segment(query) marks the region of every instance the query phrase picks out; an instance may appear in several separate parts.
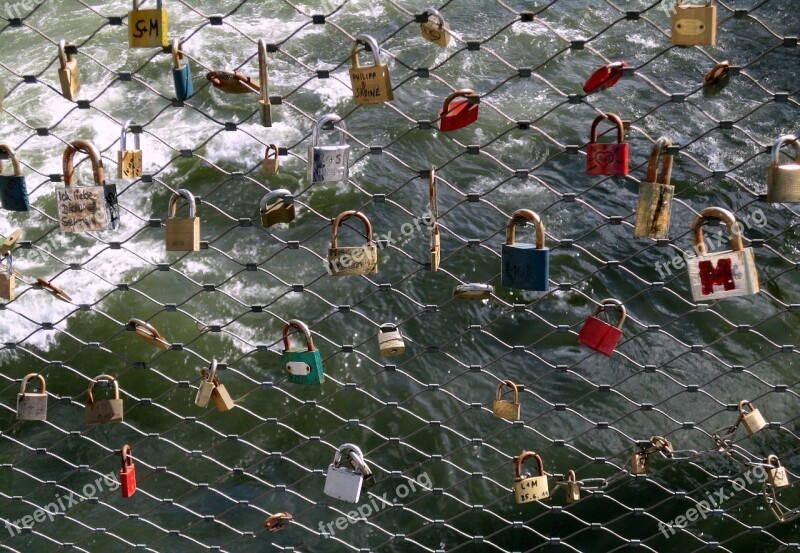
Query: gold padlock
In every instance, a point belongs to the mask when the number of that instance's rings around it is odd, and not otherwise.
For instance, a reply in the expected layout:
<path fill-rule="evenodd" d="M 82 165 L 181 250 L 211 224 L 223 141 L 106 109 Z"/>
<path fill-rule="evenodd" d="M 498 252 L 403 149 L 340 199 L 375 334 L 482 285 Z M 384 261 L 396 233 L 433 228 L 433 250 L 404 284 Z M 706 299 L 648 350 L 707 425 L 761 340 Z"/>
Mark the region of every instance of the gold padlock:
<path fill-rule="evenodd" d="M 357 105 L 382 103 L 393 100 L 393 93 L 388 66 L 382 63 L 380 48 L 376 40 L 368 35 L 360 34 L 355 36 L 355 40 L 351 48 L 351 62 L 352 66 L 349 73 L 354 99 Z M 361 67 L 359 63 L 358 50 L 359 44 L 365 44 L 372 53 L 374 60 L 374 65 Z"/>
<path fill-rule="evenodd" d="M 21 386 L 20 392 L 17 397 L 17 420 L 40 421 L 46 420 L 47 416 L 47 397 L 45 378 L 40 374 L 32 373 L 24 376 Z M 38 379 L 40 390 L 38 393 L 26 391 L 28 383 L 33 378 Z"/>
<path fill-rule="evenodd" d="M 333 276 L 343 276 L 373 274 L 378 272 L 378 252 L 373 240 L 372 227 L 370 221 L 364 214 L 354 210 L 349 210 L 342 213 L 333 221 L 331 245 L 328 252 L 328 272 Z M 338 246 L 338 230 L 342 223 L 350 217 L 358 218 L 364 225 L 367 244 L 360 246 L 354 246 L 342 247 Z"/>
<path fill-rule="evenodd" d="M 647 452 L 644 448 L 635 449 L 630 459 L 631 467 L 631 474 L 645 474 L 650 472 L 650 467 L 649 456 Z"/>
<path fill-rule="evenodd" d="M 156 9 L 139 10 L 139 0 L 133 0 L 133 10 L 128 13 L 129 43 L 129 48 L 147 48 L 160 47 L 164 48 L 168 46 L 168 18 L 167 11 L 162 6 L 162 0 L 157 0 Z"/>
<path fill-rule="evenodd" d="M 208 370 L 204 369 L 200 370 L 201 380 L 195 399 L 196 406 L 203 408 L 207 407 L 215 387 L 214 382 L 216 378 L 217 364 L 217 360 L 213 359 Z"/>
<path fill-rule="evenodd" d="M 446 47 L 449 43 L 450 37 L 450 26 L 443 18 L 438 10 L 431 8 L 427 8 L 424 13 L 426 20 L 420 24 L 422 36 L 427 40 L 442 47 Z"/>
<path fill-rule="evenodd" d="M 382 356 L 391 356 L 400 355 L 405 352 L 405 346 L 402 336 L 396 326 L 391 323 L 384 323 L 379 328 L 378 335 L 379 351 Z"/>
<path fill-rule="evenodd" d="M 580 483 L 576 479 L 576 475 L 574 471 L 570 470 L 567 475 L 566 486 L 567 484 L 567 496 L 566 494 L 567 503 L 572 503 L 576 502 L 580 500 Z"/>
<path fill-rule="evenodd" d="M 434 272 L 438 271 L 441 256 L 440 233 L 438 218 L 437 180 L 435 167 L 431 166 L 429 177 L 430 218 L 431 231 L 430 242 L 430 271 Z"/>
<path fill-rule="evenodd" d="M 717 9 L 712 0 L 706 0 L 705 6 L 694 6 L 684 5 L 684 0 L 679 0 L 673 11 L 672 18 L 672 44 L 684 46 L 701 45 L 716 45 L 717 17 Z"/>
<path fill-rule="evenodd" d="M 751 435 L 761 430 L 767 426 L 767 422 L 761 414 L 759 410 L 754 407 L 751 402 L 744 400 L 739 403 L 738 408 L 741 421 L 748 433 Z"/>
<path fill-rule="evenodd" d="M 277 189 L 270 192 L 263 197 L 260 203 L 260 211 L 262 224 L 266 229 L 275 224 L 292 222 L 296 215 L 296 210 L 294 200 L 290 191 L 285 189 Z"/>
<path fill-rule="evenodd" d="M 772 468 L 767 469 L 769 483 L 775 488 L 781 488 L 789 486 L 788 474 L 785 468 L 781 464 L 779 458 L 775 455 L 769 455 L 766 461 Z"/>
<path fill-rule="evenodd" d="M 795 135 L 783 135 L 773 145 L 771 153 L 771 162 L 768 170 L 767 181 L 767 201 L 774 203 L 800 203 L 800 139 Z M 793 147 L 794 153 L 793 162 L 781 165 L 780 157 L 783 145 L 789 145 Z"/>
<path fill-rule="evenodd" d="M 0 240 L 0 256 L 4 255 L 12 250 L 17 241 L 21 235 L 21 229 L 16 229 L 7 235 L 9 236 L 1 235 L 2 240 Z"/>
<path fill-rule="evenodd" d="M 224 385 L 219 382 L 217 378 L 213 378 L 214 389 L 212 390 L 211 398 L 214 402 L 217 411 L 224 412 L 234 408 L 235 407 L 235 403 L 226 389 Z"/>
<path fill-rule="evenodd" d="M 119 388 L 117 380 L 113 377 L 108 375 L 98 375 L 92 382 L 88 390 L 88 397 L 85 412 L 85 423 L 88 425 L 121 422 L 123 421 L 123 401 L 119 396 Z M 93 395 L 93 390 L 96 383 L 101 380 L 106 380 L 112 383 L 114 394 L 114 398 L 109 400 L 103 400 L 95 401 Z"/>
<path fill-rule="evenodd" d="M 188 252 L 199 251 L 200 247 L 200 219 L 196 215 L 196 202 L 193 194 L 185 189 L 180 189 L 171 196 L 169 207 L 169 216 L 166 220 L 166 251 L 186 251 Z M 189 215 L 188 218 L 176 218 L 178 200 L 182 197 L 188 202 Z"/>
<path fill-rule="evenodd" d="M 133 326 L 137 337 L 138 337 L 149 344 L 163 350 L 170 350 L 170 344 L 164 338 L 157 329 L 148 323 L 139 319 L 131 318 L 128 324 Z"/>
<path fill-rule="evenodd" d="M 131 126 L 136 124 L 129 120 L 123 123 L 120 140 L 120 149 L 118 153 L 117 175 L 119 179 L 131 179 L 141 177 L 143 172 L 142 167 L 142 152 L 140 148 L 140 138 L 138 133 L 134 133 L 134 149 L 130 150 L 127 149 L 127 133 Z"/>
<path fill-rule="evenodd" d="M 76 59 L 75 61 L 71 55 L 66 53 L 66 48 L 67 44 L 64 40 L 60 40 L 58 44 L 58 52 L 60 67 L 58 71 L 62 94 L 67 100 L 73 100 L 78 96 L 80 89 L 80 83 L 79 70 Z"/>
<path fill-rule="evenodd" d="M 493 402 L 493 415 L 496 417 L 509 420 L 518 420 L 520 417 L 520 410 L 519 393 L 517 385 L 513 382 L 509 380 L 504 380 L 497 385 L 496 396 Z M 513 397 L 512 401 L 502 400 L 502 389 L 504 385 L 512 389 Z"/>
<path fill-rule="evenodd" d="M 16 278 L 13 267 L 12 259 L 12 255 L 9 251 L 0 260 L 0 267 L 4 262 L 6 265 L 6 271 L 0 271 L 0 298 L 1 298 L 11 301 L 15 299 L 15 292 Z"/>
<path fill-rule="evenodd" d="M 278 173 L 279 167 L 279 148 L 274 144 L 266 145 L 265 156 L 262 162 L 262 174 L 274 174 Z"/>
<path fill-rule="evenodd" d="M 516 502 L 520 504 L 549 498 L 549 486 L 547 478 L 544 472 L 543 463 L 541 457 L 536 453 L 529 451 L 523 451 L 517 458 L 515 465 L 515 476 L 514 489 Z M 522 475 L 521 470 L 522 461 L 531 457 L 536 460 L 538 469 L 538 476 Z"/>
<path fill-rule="evenodd" d="M 272 124 L 271 105 L 268 92 L 268 67 L 266 42 L 261 38 L 258 43 L 259 78 L 260 82 L 259 117 L 262 126 L 271 128 Z"/>

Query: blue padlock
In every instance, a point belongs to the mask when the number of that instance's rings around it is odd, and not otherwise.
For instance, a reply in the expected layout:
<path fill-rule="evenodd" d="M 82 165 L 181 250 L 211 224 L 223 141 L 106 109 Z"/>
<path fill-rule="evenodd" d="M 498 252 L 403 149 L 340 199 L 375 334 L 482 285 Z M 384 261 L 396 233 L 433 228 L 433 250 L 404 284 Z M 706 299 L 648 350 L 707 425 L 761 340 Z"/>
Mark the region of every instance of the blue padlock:
<path fill-rule="evenodd" d="M 190 68 L 188 60 L 184 60 L 184 54 L 180 51 L 178 38 L 172 41 L 172 54 L 174 66 L 172 70 L 176 96 L 177 100 L 184 101 L 191 97 L 194 92 Z"/>
<path fill-rule="evenodd" d="M 283 327 L 283 341 L 284 347 L 283 356 L 288 374 L 288 381 L 293 383 L 306 384 L 319 384 L 324 382 L 323 367 L 319 350 L 315 349 L 311 335 L 307 325 L 298 320 L 292 319 Z M 288 332 L 293 327 L 303 332 L 306 342 L 306 349 L 291 349 Z"/>
<path fill-rule="evenodd" d="M 30 207 L 25 178 L 22 174 L 21 166 L 14 150 L 9 146 L 4 144 L 0 144 L 0 152 L 4 152 L 9 156 L 13 169 L 13 175 L 2 175 L 3 167 L 2 161 L 0 161 L 0 203 L 3 209 L 14 211 L 29 211 Z"/>
<path fill-rule="evenodd" d="M 545 247 L 545 230 L 539 215 L 530 210 L 521 209 L 514 212 L 506 227 L 506 243 L 502 246 L 501 269 L 501 280 L 503 285 L 513 288 L 535 291 L 549 291 L 549 259 L 550 249 Z M 531 222 L 535 225 L 536 233 L 536 244 L 520 243 L 515 243 L 515 226 L 520 219 Z"/>

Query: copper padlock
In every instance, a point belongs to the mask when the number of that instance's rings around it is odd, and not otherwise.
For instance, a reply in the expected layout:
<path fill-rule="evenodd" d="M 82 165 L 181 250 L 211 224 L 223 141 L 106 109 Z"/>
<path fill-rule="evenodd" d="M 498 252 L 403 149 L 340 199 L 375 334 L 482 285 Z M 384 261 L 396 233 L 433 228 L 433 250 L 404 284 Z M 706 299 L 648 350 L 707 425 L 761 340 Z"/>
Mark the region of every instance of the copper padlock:
<path fill-rule="evenodd" d="M 263 197 L 260 203 L 260 209 L 261 221 L 264 228 L 268 228 L 275 224 L 292 222 L 296 215 L 296 209 L 292 193 L 286 189 L 277 189 L 270 192 Z"/>
<path fill-rule="evenodd" d="M 567 503 L 572 503 L 576 502 L 580 500 L 580 483 L 576 479 L 576 475 L 574 471 L 570 470 L 567 475 L 566 483 L 567 489 L 567 496 L 566 494 Z"/>
<path fill-rule="evenodd" d="M 123 421 L 123 401 L 119 396 L 119 388 L 117 380 L 113 377 L 108 375 L 98 375 L 92 382 L 88 390 L 88 397 L 85 410 L 85 423 L 88 425 L 121 422 Z M 94 401 L 93 390 L 96 384 L 100 380 L 110 381 L 113 387 L 114 395 L 113 399 Z"/>
<path fill-rule="evenodd" d="M 767 470 L 769 483 L 775 488 L 781 488 L 789 486 L 788 474 L 785 468 L 781 464 L 779 458 L 775 455 L 770 455 L 765 462 L 772 467 Z"/>
<path fill-rule="evenodd" d="M 266 145 L 265 156 L 262 162 L 262 174 L 277 174 L 279 170 L 279 148 L 274 144 Z"/>
<path fill-rule="evenodd" d="M 131 456 L 132 450 L 130 445 L 126 444 L 121 449 L 121 464 L 122 464 L 119 475 L 121 495 L 124 498 L 129 498 L 136 492 L 136 484 L 135 467 Z"/>
<path fill-rule="evenodd" d="M 517 385 L 513 382 L 509 380 L 504 380 L 497 385 L 496 396 L 493 402 L 493 415 L 496 417 L 509 420 L 518 420 L 520 417 L 520 408 L 519 393 Z M 514 398 L 510 401 L 501 399 L 502 395 L 502 389 L 504 385 L 510 387 Z"/>
<path fill-rule="evenodd" d="M 758 409 L 753 406 L 751 402 L 744 400 L 739 403 L 738 408 L 741 421 L 748 433 L 751 435 L 765 428 L 768 424 Z"/>

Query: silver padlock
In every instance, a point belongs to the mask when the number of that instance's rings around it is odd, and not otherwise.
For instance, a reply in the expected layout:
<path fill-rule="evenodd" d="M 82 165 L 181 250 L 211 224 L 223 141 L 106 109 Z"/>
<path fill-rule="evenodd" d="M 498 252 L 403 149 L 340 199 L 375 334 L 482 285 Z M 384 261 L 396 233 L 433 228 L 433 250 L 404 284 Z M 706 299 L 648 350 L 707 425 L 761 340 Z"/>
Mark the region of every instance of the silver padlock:
<path fill-rule="evenodd" d="M 345 141 L 345 134 L 346 126 L 339 116 L 331 113 L 321 116 L 316 123 L 312 132 L 312 141 L 308 148 L 308 168 L 307 175 L 310 183 L 341 182 L 347 182 L 349 177 L 349 146 Z M 331 122 L 335 127 L 337 123 L 340 134 L 340 140 L 339 144 L 320 146 L 319 141 L 319 134 L 325 124 Z"/>
<path fill-rule="evenodd" d="M 772 467 L 767 470 L 769 483 L 775 488 L 781 488 L 789 486 L 788 474 L 785 468 L 781 464 L 779 458 L 775 455 L 770 455 L 765 462 Z"/>
<path fill-rule="evenodd" d="M 794 135 L 783 135 L 774 143 L 771 154 L 771 163 L 768 170 L 767 183 L 767 201 L 775 203 L 800 203 L 800 139 Z M 781 165 L 780 161 L 781 149 L 785 145 L 791 145 L 795 151 L 793 161 L 787 164 Z"/>
<path fill-rule="evenodd" d="M 268 66 L 266 42 L 261 38 L 258 43 L 259 78 L 260 84 L 259 117 L 261 125 L 265 127 L 272 127 L 271 105 L 268 90 Z"/>
<path fill-rule="evenodd" d="M 384 323 L 379 328 L 378 335 L 379 351 L 382 356 L 392 356 L 404 354 L 405 348 L 403 339 L 395 324 L 389 323 Z"/>
<path fill-rule="evenodd" d="M 207 407 L 215 387 L 213 382 L 216 378 L 217 362 L 214 358 L 208 370 L 204 369 L 201 370 L 201 381 L 195 399 L 195 403 L 198 407 L 205 408 Z"/>
<path fill-rule="evenodd" d="M 353 503 L 358 503 L 365 476 L 366 463 L 359 447 L 348 443 L 341 446 L 335 455 L 333 463 L 329 465 L 324 488 L 324 493 L 329 496 Z M 342 458 L 344 454 L 349 455 L 347 463 Z M 351 464 L 356 467 L 350 469 Z"/>
<path fill-rule="evenodd" d="M 488 284 L 478 283 L 469 283 L 455 286 L 453 292 L 453 296 L 465 300 L 480 300 L 490 298 L 495 291 L 494 286 Z"/>
<path fill-rule="evenodd" d="M 47 416 L 47 396 L 45 378 L 40 374 L 32 373 L 24 376 L 21 386 L 20 392 L 17 398 L 17 420 L 40 421 L 46 420 Z M 39 393 L 27 392 L 26 389 L 29 381 L 34 378 L 38 379 L 40 389 Z"/>
<path fill-rule="evenodd" d="M 739 403 L 738 408 L 741 421 L 748 433 L 751 435 L 761 430 L 767 426 L 767 422 L 761 414 L 759 410 L 754 407 L 751 402 L 744 400 Z"/>

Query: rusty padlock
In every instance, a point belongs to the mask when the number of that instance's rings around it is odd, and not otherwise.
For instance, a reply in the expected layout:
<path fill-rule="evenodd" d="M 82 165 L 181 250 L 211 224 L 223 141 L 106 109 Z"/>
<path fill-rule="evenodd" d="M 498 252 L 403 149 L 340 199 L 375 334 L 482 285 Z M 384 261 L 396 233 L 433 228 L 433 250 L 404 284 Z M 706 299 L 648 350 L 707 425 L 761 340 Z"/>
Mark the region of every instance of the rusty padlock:
<path fill-rule="evenodd" d="M 751 402 L 747 400 L 744 400 L 739 403 L 738 408 L 740 415 L 740 419 L 745 428 L 750 435 L 754 434 L 767 426 L 767 422 L 761 414 L 759 410 L 755 408 Z"/>
<path fill-rule="evenodd" d="M 520 504 L 549 498 L 549 486 L 547 478 L 544 472 L 543 463 L 541 457 L 536 453 L 529 451 L 524 451 L 516 458 L 514 489 L 516 502 Z M 523 476 L 521 472 L 523 461 L 529 458 L 534 458 L 537 464 L 538 472 L 538 476 L 531 476 L 527 473 Z"/>
<path fill-rule="evenodd" d="M 40 421 L 46 420 L 47 416 L 47 409 L 48 397 L 46 391 L 46 385 L 44 377 L 40 374 L 32 373 L 25 376 L 22 381 L 20 392 L 17 397 L 17 420 Z M 38 379 L 40 392 L 27 392 L 27 386 L 29 381 L 34 378 Z"/>
<path fill-rule="evenodd" d="M 493 416 L 504 419 L 511 420 L 519 420 L 520 416 L 520 410 L 519 391 L 517 386 L 513 381 L 505 380 L 498 384 L 496 392 L 496 396 L 493 402 Z M 511 389 L 513 396 L 511 401 L 501 399 L 503 386 L 507 386 Z"/>
<path fill-rule="evenodd" d="M 594 314 L 587 319 L 581 329 L 577 338 L 578 342 L 606 356 L 611 356 L 622 335 L 622 327 L 627 315 L 624 305 L 618 300 L 609 298 L 602 300 L 595 310 Z M 607 309 L 618 309 L 621 313 L 618 325 L 615 327 L 601 320 L 597 317 L 601 311 L 605 311 Z"/>
<path fill-rule="evenodd" d="M 119 396 L 119 388 L 117 380 L 113 376 L 105 375 L 98 375 L 92 382 L 88 390 L 88 397 L 85 410 L 85 424 L 88 425 L 123 422 L 123 401 Z M 112 382 L 114 396 L 113 399 L 94 401 L 93 390 L 97 382 L 103 380 Z"/>
<path fill-rule="evenodd" d="M 443 132 L 449 132 L 463 128 L 477 121 L 479 108 L 479 96 L 471 89 L 458 89 L 445 98 L 442 108 L 438 110 L 439 122 L 439 130 Z M 456 98 L 464 98 L 457 101 Z"/>
<path fill-rule="evenodd" d="M 647 237 L 657 239 L 668 238 L 671 216 L 671 211 L 674 194 L 674 187 L 671 183 L 671 177 L 673 162 L 673 156 L 667 152 L 672 145 L 671 139 L 662 136 L 656 142 L 651 152 L 648 163 L 648 169 L 645 181 L 640 183 L 638 195 L 638 200 L 634 230 L 634 237 Z M 663 162 L 660 173 L 658 173 L 659 163 L 663 155 Z"/>
<path fill-rule="evenodd" d="M 130 445 L 126 444 L 121 449 L 121 468 L 119 474 L 121 496 L 124 498 L 129 498 L 136 492 L 136 483 L 135 466 L 132 457 L 132 450 Z"/>
<path fill-rule="evenodd" d="M 609 112 L 600 115 L 595 118 L 591 127 L 590 141 L 587 147 L 587 175 L 624 176 L 628 174 L 629 150 L 629 145 L 624 142 L 624 124 L 618 115 Z M 598 143 L 598 125 L 606 119 L 615 125 L 617 139 L 616 143 Z"/>
<path fill-rule="evenodd" d="M 373 239 L 372 227 L 368 218 L 362 213 L 355 210 L 347 210 L 338 215 L 334 221 L 332 227 L 331 245 L 328 251 L 328 272 L 333 276 L 344 276 L 374 274 L 378 272 L 378 251 Z M 364 224 L 367 243 L 361 246 L 338 246 L 338 231 L 343 222 L 353 216 L 358 219 Z"/>
<path fill-rule="evenodd" d="M 262 174 L 270 175 L 271 174 L 277 174 L 279 170 L 279 148 L 274 144 L 270 144 L 266 146 L 265 155 L 262 164 Z"/>

